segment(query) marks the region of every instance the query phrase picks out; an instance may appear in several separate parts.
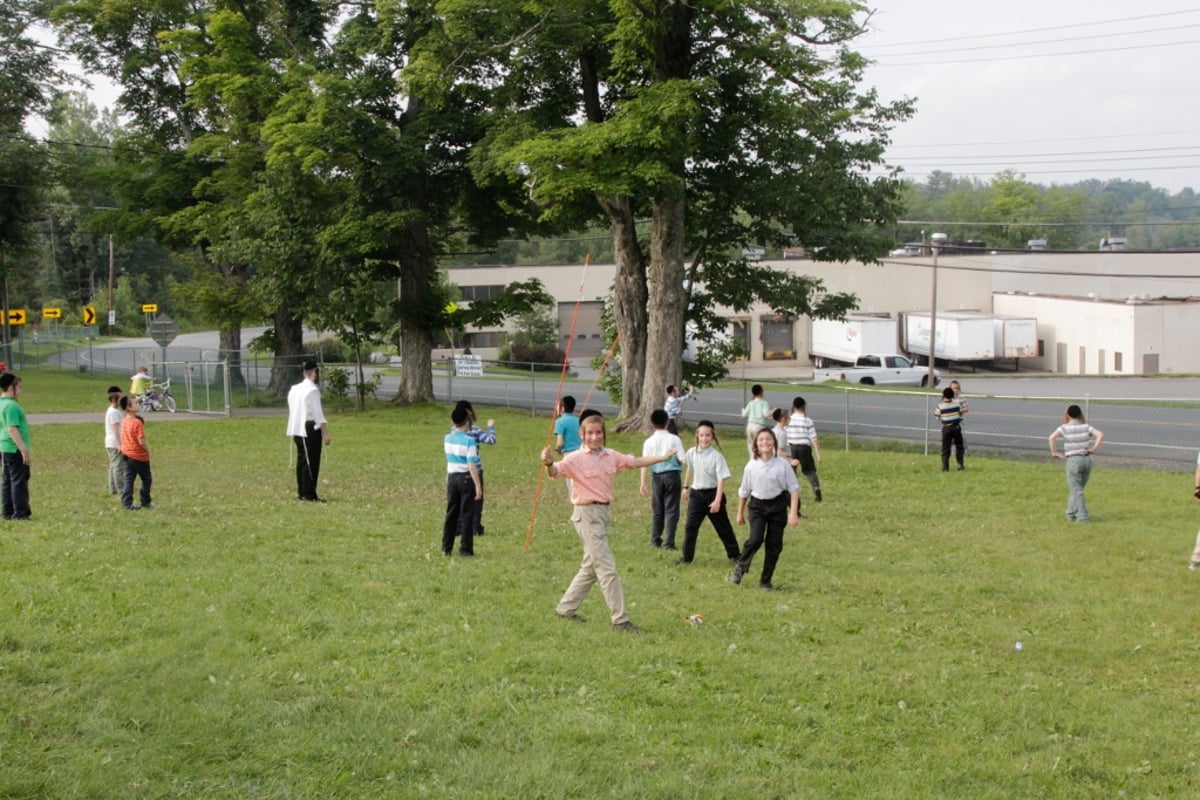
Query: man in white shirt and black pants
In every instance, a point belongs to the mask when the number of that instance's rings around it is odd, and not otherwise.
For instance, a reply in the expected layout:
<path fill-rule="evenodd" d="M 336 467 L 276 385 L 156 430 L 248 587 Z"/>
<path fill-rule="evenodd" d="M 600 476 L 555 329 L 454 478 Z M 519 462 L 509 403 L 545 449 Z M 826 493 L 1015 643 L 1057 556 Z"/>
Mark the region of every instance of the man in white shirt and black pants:
<path fill-rule="evenodd" d="M 322 446 L 331 444 L 331 438 L 327 430 L 327 421 L 323 413 L 319 387 L 319 368 L 315 362 L 309 361 L 303 365 L 304 379 L 290 388 L 288 398 L 289 414 L 286 434 L 292 437 L 297 449 L 296 477 L 297 481 L 297 499 L 312 502 L 324 502 L 317 494 Z"/>

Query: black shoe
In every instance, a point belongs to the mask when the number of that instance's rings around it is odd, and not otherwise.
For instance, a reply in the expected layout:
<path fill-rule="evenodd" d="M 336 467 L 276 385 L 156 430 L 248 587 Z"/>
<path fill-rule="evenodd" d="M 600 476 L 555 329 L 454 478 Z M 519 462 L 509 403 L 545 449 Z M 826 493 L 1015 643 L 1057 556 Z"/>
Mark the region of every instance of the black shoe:
<path fill-rule="evenodd" d="M 638 636 L 643 635 L 644 631 L 637 626 L 630 620 L 626 620 L 625 622 L 613 624 L 612 628 L 616 631 L 621 631 Z"/>
<path fill-rule="evenodd" d="M 662 548 L 662 545 L 663 546 L 661 541 L 656 541 L 652 540 L 651 543 L 652 547 L 657 548 Z"/>
<path fill-rule="evenodd" d="M 765 591 L 774 591 L 773 585 L 769 582 L 760 582 L 759 588 Z"/>
<path fill-rule="evenodd" d="M 743 573 L 739 569 L 735 568 L 729 577 L 730 582 L 736 584 L 740 584 L 742 577 Z"/>
<path fill-rule="evenodd" d="M 814 495 L 815 501 L 819 503 L 823 501 L 823 497 L 821 489 L 818 488 L 814 490 Z"/>
<path fill-rule="evenodd" d="M 663 544 L 663 549 L 670 550 L 674 551 L 678 549 L 675 544 L 669 543 L 664 545 Z"/>
<path fill-rule="evenodd" d="M 685 558 L 681 557 L 671 562 L 675 565 L 683 565 L 692 563 L 691 561 Z"/>
<path fill-rule="evenodd" d="M 474 557 L 474 551 L 466 551 L 460 550 L 458 553 L 459 556 L 464 557 Z"/>
<path fill-rule="evenodd" d="M 557 618 L 568 620 L 579 623 L 583 623 L 586 622 L 586 618 L 575 612 L 567 614 L 563 614 L 556 611 L 555 614 Z"/>

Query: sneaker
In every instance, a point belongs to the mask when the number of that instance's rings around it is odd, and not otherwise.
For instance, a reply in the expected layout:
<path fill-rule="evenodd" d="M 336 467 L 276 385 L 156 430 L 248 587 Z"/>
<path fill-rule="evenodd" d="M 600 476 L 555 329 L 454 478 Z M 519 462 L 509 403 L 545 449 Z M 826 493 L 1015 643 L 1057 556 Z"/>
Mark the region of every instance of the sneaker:
<path fill-rule="evenodd" d="M 668 543 L 663 545 L 663 549 L 668 550 L 674 551 L 678 549 L 676 545 L 672 543 Z"/>
<path fill-rule="evenodd" d="M 155 509 L 156 505 L 151 502 L 147 503 L 146 503 L 141 506 L 144 509 Z"/>
<path fill-rule="evenodd" d="M 740 584 L 742 577 L 742 572 L 735 568 L 729 577 L 730 582 L 736 584 Z"/>
<path fill-rule="evenodd" d="M 759 584 L 759 588 L 765 591 L 774 591 L 774 588 L 771 582 L 762 582 Z"/>
<path fill-rule="evenodd" d="M 140 509 L 140 506 L 134 505 L 131 505 L 127 506 L 123 506 L 124 509 L 129 511 L 138 510 Z"/>
<path fill-rule="evenodd" d="M 823 497 L 821 489 L 814 489 L 814 495 L 815 501 L 819 503 L 823 501 Z"/>
<path fill-rule="evenodd" d="M 1188 569 L 1194 571 L 1200 568 L 1200 560 L 1192 560 L 1189 565 Z"/>
<path fill-rule="evenodd" d="M 575 612 L 572 612 L 568 614 L 564 614 L 556 611 L 555 614 L 558 618 L 580 623 L 586 622 L 586 619 L 581 615 Z"/>
<path fill-rule="evenodd" d="M 644 634 L 644 631 L 637 626 L 630 620 L 623 621 L 625 622 L 613 624 L 613 629 L 616 631 L 628 632 L 629 634 L 639 636 Z"/>
<path fill-rule="evenodd" d="M 671 562 L 675 565 L 684 565 L 692 563 L 690 560 L 681 557 Z"/>

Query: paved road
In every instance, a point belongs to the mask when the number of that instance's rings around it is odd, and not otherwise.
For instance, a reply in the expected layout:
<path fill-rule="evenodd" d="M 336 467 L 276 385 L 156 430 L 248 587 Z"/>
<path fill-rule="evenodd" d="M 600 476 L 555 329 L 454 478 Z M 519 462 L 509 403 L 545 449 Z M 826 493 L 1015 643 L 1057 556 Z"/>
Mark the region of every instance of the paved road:
<path fill-rule="evenodd" d="M 1160 378 L 1076 376 L 1035 374 L 943 372 L 943 385 L 957 376 L 972 407 L 966 429 L 972 446 L 1032 451 L 1046 448 L 1045 438 L 1058 422 L 1067 403 L 1076 402 L 1088 408 L 1089 418 L 1106 432 L 1105 452 L 1151 466 L 1194 467 L 1200 434 L 1200 377 Z M 787 405 L 794 395 L 808 395 L 814 419 L 828 441 L 842 436 L 903 439 L 926 443 L 937 437 L 930 413 L 935 393 L 837 392 L 832 394 L 812 388 L 810 372 L 789 368 L 771 368 L 739 387 L 702 390 L 697 401 L 685 404 L 685 416 L 691 420 L 709 418 L 723 426 L 742 427 L 740 411 L 749 398 L 749 384 L 754 381 L 789 384 L 783 390 L 771 385 L 767 397 L 772 404 Z M 558 397 L 558 374 L 542 372 L 530 377 L 488 375 L 482 378 L 450 377 L 438 370 L 434 377 L 435 396 L 443 400 L 466 397 L 476 403 L 547 413 Z M 579 403 L 613 414 L 618 409 L 593 387 L 594 372 L 580 366 L 578 378 L 566 380 L 561 392 L 574 395 Z M 206 351 L 215 352 L 218 340 L 215 332 L 180 335 L 168 351 L 168 358 L 201 358 Z M 114 351 L 139 352 L 156 358 L 161 350 L 149 339 L 130 339 L 95 347 L 112 351 L 113 361 L 123 358 Z M 378 395 L 384 398 L 398 391 L 398 377 L 386 375 Z M 245 332 L 246 342 L 262 330 L 256 328 Z M 268 370 L 258 370 L 259 379 L 266 381 Z"/>

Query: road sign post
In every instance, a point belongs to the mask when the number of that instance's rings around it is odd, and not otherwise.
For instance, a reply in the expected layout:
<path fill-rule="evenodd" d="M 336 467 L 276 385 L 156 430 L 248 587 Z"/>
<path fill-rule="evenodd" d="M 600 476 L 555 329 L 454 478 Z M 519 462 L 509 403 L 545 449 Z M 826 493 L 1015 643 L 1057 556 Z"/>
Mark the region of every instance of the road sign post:
<path fill-rule="evenodd" d="M 149 327 L 149 335 L 162 349 L 162 360 L 166 362 L 166 349 L 179 333 L 179 328 L 167 314 L 161 314 L 156 317 Z"/>

